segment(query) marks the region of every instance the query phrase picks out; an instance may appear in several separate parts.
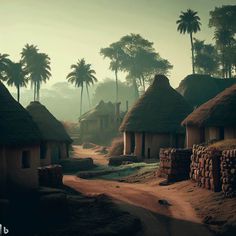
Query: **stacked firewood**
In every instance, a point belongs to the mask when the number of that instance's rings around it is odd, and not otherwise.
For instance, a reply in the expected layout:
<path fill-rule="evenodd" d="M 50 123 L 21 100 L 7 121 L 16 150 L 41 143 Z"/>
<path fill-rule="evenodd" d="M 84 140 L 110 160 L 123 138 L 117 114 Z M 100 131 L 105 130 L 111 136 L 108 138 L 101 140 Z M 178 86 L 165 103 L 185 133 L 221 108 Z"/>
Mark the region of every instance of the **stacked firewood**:
<path fill-rule="evenodd" d="M 234 150 L 227 150 L 223 151 L 221 159 L 221 170 L 222 186 L 222 190 L 227 197 L 236 196 L 236 149 L 232 149 Z"/>
<path fill-rule="evenodd" d="M 39 184 L 40 186 L 49 187 L 61 187 L 62 185 L 62 180 L 63 176 L 62 171 L 62 167 L 59 165 L 50 165 L 48 166 L 40 167 L 38 168 Z"/>
<path fill-rule="evenodd" d="M 190 162 L 190 158 L 192 153 L 192 149 L 183 149 L 167 148 L 164 148 L 160 149 L 160 162 L 159 175 L 163 177 L 170 181 L 175 181 L 179 180 L 188 179 L 189 177 Z"/>
<path fill-rule="evenodd" d="M 210 148 L 203 146 L 198 145 L 194 145 L 193 148 L 193 152 L 191 157 L 190 176 L 191 179 L 197 182 L 198 186 L 215 191 L 219 191 L 221 187 L 220 174 L 220 161 L 221 151 L 218 150 L 214 148 Z"/>

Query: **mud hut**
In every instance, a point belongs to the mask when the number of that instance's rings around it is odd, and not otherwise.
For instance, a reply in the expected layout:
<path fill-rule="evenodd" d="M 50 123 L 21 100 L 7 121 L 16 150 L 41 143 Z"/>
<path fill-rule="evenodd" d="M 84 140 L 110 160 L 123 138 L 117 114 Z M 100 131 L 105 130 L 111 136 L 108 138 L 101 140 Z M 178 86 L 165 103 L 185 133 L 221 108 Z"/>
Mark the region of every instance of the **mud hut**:
<path fill-rule="evenodd" d="M 156 75 L 152 84 L 126 115 L 120 127 L 120 131 L 124 132 L 124 155 L 128 155 L 133 154 L 139 157 L 152 158 L 159 158 L 159 149 L 166 147 L 183 147 L 185 142 L 185 132 L 181 124 L 182 119 L 188 115 L 192 110 L 191 106 L 189 105 L 181 95 L 170 86 L 168 78 L 163 75 Z"/>
<path fill-rule="evenodd" d="M 79 120 L 80 133 L 82 141 L 86 141 L 98 143 L 101 142 L 108 140 L 116 133 L 118 132 L 118 130 L 120 123 L 121 119 L 120 114 L 120 103 L 116 104 L 109 102 L 100 101 L 98 105 L 97 105 L 92 109 L 87 112 L 80 117 Z"/>
<path fill-rule="evenodd" d="M 37 125 L 40 131 L 42 137 L 42 141 L 40 145 L 40 156 L 41 166 L 52 164 L 57 164 L 61 159 L 65 159 L 69 157 L 69 146 L 72 142 L 71 138 L 70 138 L 62 124 L 62 123 L 57 120 L 47 109 L 47 108 L 37 101 L 33 101 L 26 108 L 32 117 L 34 121 Z"/>
<path fill-rule="evenodd" d="M 212 141 L 216 140 L 231 139 L 236 138 L 236 85 L 234 85 L 226 89 L 215 97 L 202 105 L 193 111 L 182 123 L 186 128 L 187 143 L 187 147 L 191 147 L 195 144 L 203 143 Z"/>
<path fill-rule="evenodd" d="M 39 166 L 39 156 L 40 134 L 37 126 L 32 119 L 32 118 L 28 113 L 11 95 L 4 85 L 0 82 L 0 156 L 0 194 L 6 192 L 6 190 L 30 188 L 36 188 L 38 185 L 38 178 L 37 169 Z"/>

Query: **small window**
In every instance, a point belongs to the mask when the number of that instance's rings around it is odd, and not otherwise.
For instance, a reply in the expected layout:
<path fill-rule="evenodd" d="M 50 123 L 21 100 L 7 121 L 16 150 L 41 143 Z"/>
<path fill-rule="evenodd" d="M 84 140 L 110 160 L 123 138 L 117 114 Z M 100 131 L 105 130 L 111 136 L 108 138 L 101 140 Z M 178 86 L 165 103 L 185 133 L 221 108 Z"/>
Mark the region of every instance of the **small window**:
<path fill-rule="evenodd" d="M 23 151 L 22 154 L 22 161 L 21 166 L 22 164 L 22 169 L 30 168 L 30 151 Z"/>

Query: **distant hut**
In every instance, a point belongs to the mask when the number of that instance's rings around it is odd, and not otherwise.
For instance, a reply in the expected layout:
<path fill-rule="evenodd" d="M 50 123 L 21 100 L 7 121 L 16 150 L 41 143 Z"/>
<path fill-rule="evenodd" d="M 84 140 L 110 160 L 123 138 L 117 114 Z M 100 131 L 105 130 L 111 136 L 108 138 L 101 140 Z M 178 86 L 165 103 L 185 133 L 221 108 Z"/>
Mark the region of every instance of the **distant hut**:
<path fill-rule="evenodd" d="M 72 142 L 71 138 L 70 138 L 62 124 L 62 123 L 57 120 L 47 109 L 47 108 L 37 101 L 33 101 L 26 108 L 39 128 L 42 137 L 42 141 L 40 147 L 40 154 L 41 166 L 58 163 L 60 159 L 65 159 L 69 157 L 69 146 Z"/>
<path fill-rule="evenodd" d="M 191 106 L 189 105 L 181 95 L 170 86 L 168 78 L 163 75 L 156 75 L 153 83 L 136 103 L 126 115 L 121 125 L 120 129 L 124 134 L 124 155 L 128 155 L 133 154 L 139 157 L 151 158 L 155 158 L 159 157 L 159 149 L 163 147 L 183 147 L 185 140 L 185 132 L 181 124 L 182 119 L 188 115 L 192 110 Z"/>
<path fill-rule="evenodd" d="M 187 147 L 191 147 L 196 144 L 207 142 L 214 140 L 220 140 L 227 139 L 236 138 L 236 85 L 231 86 L 231 87 L 226 89 L 215 97 L 202 105 L 193 111 L 182 123 L 186 127 L 187 139 Z"/>
<path fill-rule="evenodd" d="M 11 95 L 4 85 L 0 81 L 0 193 L 5 192 L 7 187 L 10 190 L 14 189 L 35 188 L 38 186 L 38 176 L 37 169 L 39 166 L 39 156 L 40 134 L 37 126 L 34 122 L 29 114 Z"/>
<path fill-rule="evenodd" d="M 82 141 L 86 141 L 95 142 L 103 141 L 118 132 L 118 130 L 120 123 L 121 118 L 120 115 L 120 103 L 116 104 L 109 102 L 100 101 L 98 105 L 97 105 L 92 109 L 82 115 L 79 119 L 79 121 L 80 133 Z"/>

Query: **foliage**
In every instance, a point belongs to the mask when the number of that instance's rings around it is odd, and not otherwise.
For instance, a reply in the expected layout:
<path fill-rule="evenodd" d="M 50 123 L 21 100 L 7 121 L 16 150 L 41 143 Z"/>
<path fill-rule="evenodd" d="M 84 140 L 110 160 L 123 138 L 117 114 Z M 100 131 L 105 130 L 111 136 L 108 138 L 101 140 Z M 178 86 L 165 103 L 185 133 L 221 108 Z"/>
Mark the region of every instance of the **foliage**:
<path fill-rule="evenodd" d="M 11 61 L 8 57 L 10 56 L 7 54 L 0 54 L 0 80 L 4 81 L 8 80 L 7 79 L 6 73 L 9 67 L 9 65 L 11 62 Z"/>
<path fill-rule="evenodd" d="M 15 86 L 17 89 L 17 99 L 18 103 L 20 99 L 20 87 L 26 87 L 28 80 L 26 71 L 24 71 L 22 67 L 22 63 L 20 62 L 17 63 L 11 62 L 8 67 L 7 72 L 7 84 L 10 86 Z"/>
<path fill-rule="evenodd" d="M 175 21 L 178 25 L 177 30 L 182 34 L 188 33 L 190 36 L 191 47 L 192 55 L 192 67 L 193 75 L 195 72 L 194 55 L 193 38 L 192 34 L 197 32 L 200 31 L 200 25 L 201 27 L 200 18 L 197 14 L 198 13 L 190 9 L 189 9 L 185 12 L 182 11 L 180 17 L 179 15 L 179 20 Z"/>
<path fill-rule="evenodd" d="M 89 101 L 90 100 L 88 88 L 91 84 L 95 84 L 93 83 L 98 81 L 94 74 L 96 74 L 95 70 L 91 69 L 91 64 L 86 64 L 85 60 L 84 59 L 80 59 L 76 64 L 71 65 L 72 72 L 70 72 L 67 76 L 68 82 L 75 85 L 75 87 L 81 88 L 81 92 L 80 109 L 80 116 L 82 115 L 83 93 L 84 86 L 85 84 L 87 91 Z"/>
<path fill-rule="evenodd" d="M 110 101 L 114 103 L 116 101 L 115 92 L 115 81 L 114 81 L 110 79 L 106 79 L 105 81 L 101 82 L 99 82 L 97 87 L 95 90 L 93 98 L 93 103 L 94 105 L 100 101 L 103 100 L 104 102 L 108 102 Z M 126 109 L 126 102 L 127 100 L 130 107 L 134 102 L 134 99 L 132 93 L 130 92 L 131 88 L 130 86 L 123 82 L 118 81 L 119 90 L 121 106 L 121 108 L 124 112 Z"/>
<path fill-rule="evenodd" d="M 32 88 L 33 86 L 34 92 L 34 100 L 39 100 L 40 94 L 40 88 L 42 83 L 48 81 L 51 75 L 50 59 L 48 55 L 44 53 L 39 53 L 38 50 L 37 46 L 33 45 L 26 44 L 22 51 L 21 56 L 22 56 L 22 60 L 24 67 L 25 71 L 29 74 L 29 76 L 31 83 Z"/>
<path fill-rule="evenodd" d="M 139 95 L 140 89 L 145 91 L 145 85 L 151 83 L 150 78 L 156 73 L 162 73 L 167 74 L 172 67 L 172 65 L 166 60 L 162 59 L 158 53 L 155 50 L 152 43 L 138 34 L 131 34 L 122 37 L 118 42 L 111 44 L 111 47 L 115 45 L 117 54 L 116 55 L 115 60 L 111 60 L 110 68 L 113 68 L 114 65 L 116 69 L 127 73 L 127 81 L 133 86 L 134 90 L 134 98 L 136 99 Z M 108 55 L 109 50 L 106 49 L 106 55 Z M 104 50 L 102 48 L 101 52 L 104 54 Z"/>
<path fill-rule="evenodd" d="M 216 42 L 217 48 L 219 51 L 221 59 L 221 64 L 222 76 L 225 78 L 231 78 L 232 76 L 232 72 L 235 72 L 236 68 L 236 38 L 235 40 L 236 26 L 235 22 L 236 16 L 236 6 L 232 6 L 228 5 L 227 6 L 217 7 L 212 11 L 211 10 L 210 15 L 209 26 L 215 28 L 214 34 L 214 38 Z"/>
<path fill-rule="evenodd" d="M 195 61 L 195 65 L 197 73 L 202 74 L 215 75 L 218 73 L 219 61 L 219 56 L 215 47 L 211 44 L 205 44 L 205 41 L 194 39 L 194 45 Z"/>

